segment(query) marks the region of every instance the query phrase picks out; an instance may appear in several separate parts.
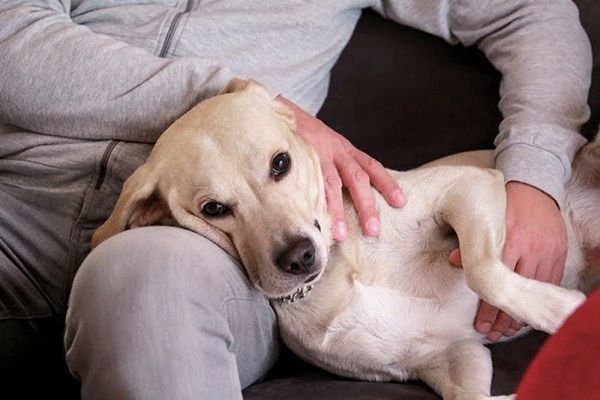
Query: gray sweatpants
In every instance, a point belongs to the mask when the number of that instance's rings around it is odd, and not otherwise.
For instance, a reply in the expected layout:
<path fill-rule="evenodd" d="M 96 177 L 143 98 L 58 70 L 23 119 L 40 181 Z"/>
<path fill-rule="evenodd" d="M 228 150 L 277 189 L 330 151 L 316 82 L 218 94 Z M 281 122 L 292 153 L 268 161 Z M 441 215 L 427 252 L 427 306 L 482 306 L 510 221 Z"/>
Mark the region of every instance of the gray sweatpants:
<path fill-rule="evenodd" d="M 83 264 L 76 276 L 70 300 L 65 341 L 69 368 L 74 375 L 82 379 L 82 396 L 87 399 L 241 399 L 241 390 L 263 376 L 275 360 L 277 332 L 274 313 L 265 297 L 250 285 L 241 267 L 216 245 L 192 232 L 170 227 L 149 227 L 127 231 L 110 239 L 93 251 Z"/>
<path fill-rule="evenodd" d="M 241 389 L 264 375 L 278 354 L 275 316 L 266 299 L 250 285 L 242 269 L 219 248 L 200 236 L 178 228 L 156 227 L 130 230 L 111 239 L 87 256 L 91 234 L 109 215 L 124 181 L 146 158 L 152 146 L 145 144 L 111 141 L 86 141 L 35 134 L 16 130 L 0 133 L 0 380 L 3 387 L 9 382 L 28 382 L 35 388 L 41 376 L 53 383 L 61 366 L 61 340 L 71 285 L 77 272 L 77 277 L 69 304 L 65 346 L 69 370 L 81 381 L 83 398 L 131 399 L 238 398 Z"/>

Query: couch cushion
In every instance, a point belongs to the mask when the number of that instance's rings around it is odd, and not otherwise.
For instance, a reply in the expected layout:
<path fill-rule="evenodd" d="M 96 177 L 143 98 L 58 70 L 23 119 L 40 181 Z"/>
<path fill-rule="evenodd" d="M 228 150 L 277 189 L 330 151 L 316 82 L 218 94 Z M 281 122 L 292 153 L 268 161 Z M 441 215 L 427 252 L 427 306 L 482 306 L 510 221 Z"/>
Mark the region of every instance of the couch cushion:
<path fill-rule="evenodd" d="M 400 383 L 377 383 L 363 382 L 337 377 L 313 366 L 304 363 L 288 351 L 285 351 L 279 361 L 265 380 L 246 389 L 243 394 L 245 399 L 288 399 L 286 400 L 347 398 L 358 399 L 433 400 L 440 399 L 433 391 L 420 382 Z M 494 367 L 492 394 L 499 395 L 514 392 L 529 363 L 546 337 L 546 335 L 538 332 L 533 332 L 507 343 L 497 344 L 490 346 Z"/>

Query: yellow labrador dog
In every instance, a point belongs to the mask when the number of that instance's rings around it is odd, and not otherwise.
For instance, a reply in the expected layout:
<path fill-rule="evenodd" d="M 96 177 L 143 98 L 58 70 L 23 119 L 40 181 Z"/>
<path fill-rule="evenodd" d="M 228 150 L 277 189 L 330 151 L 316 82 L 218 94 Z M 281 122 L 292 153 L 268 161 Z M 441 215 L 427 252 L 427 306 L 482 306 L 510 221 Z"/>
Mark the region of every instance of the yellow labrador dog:
<path fill-rule="evenodd" d="M 569 253 L 562 287 L 527 279 L 512 272 L 500 262 L 505 234 L 505 191 L 502 173 L 490 168 L 491 152 L 478 152 L 472 157 L 480 167 L 463 165 L 465 155 L 436 164 L 405 172 L 390 171 L 407 194 L 408 203 L 404 209 L 390 208 L 379 194 L 375 193 L 382 224 L 379 239 L 362 236 L 352 203 L 346 200 L 346 213 L 349 219 L 349 236 L 343 243 L 333 243 L 318 156 L 296 132 L 292 114 L 256 83 L 234 80 L 221 95 L 205 100 L 179 119 L 160 137 L 147 161 L 129 178 L 110 218 L 94 233 L 93 246 L 128 228 L 159 223 L 176 224 L 208 237 L 242 262 L 252 283 L 269 297 L 278 315 L 281 334 L 288 346 L 304 359 L 336 374 L 373 381 L 422 379 L 446 399 L 489 399 L 492 364 L 484 336 L 473 329 L 479 298 L 508 312 L 513 318 L 551 334 L 586 298 L 577 288 L 584 264 L 583 249 L 600 247 L 600 201 L 600 143 L 590 144 L 578 154 L 563 211 L 569 234 Z M 464 269 L 449 268 L 447 257 L 460 241 Z"/>

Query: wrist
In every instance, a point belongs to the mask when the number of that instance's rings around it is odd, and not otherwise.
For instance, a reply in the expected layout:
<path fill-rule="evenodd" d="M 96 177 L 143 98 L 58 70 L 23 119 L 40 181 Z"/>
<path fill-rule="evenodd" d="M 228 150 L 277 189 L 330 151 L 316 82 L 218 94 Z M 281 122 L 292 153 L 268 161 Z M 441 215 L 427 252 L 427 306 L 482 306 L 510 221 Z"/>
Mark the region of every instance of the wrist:
<path fill-rule="evenodd" d="M 563 187 L 566 183 L 566 178 L 570 173 L 570 163 L 567 171 L 559 159 L 552 153 L 540 148 L 525 144 L 512 144 L 514 145 L 496 151 L 495 160 L 495 168 L 502 172 L 506 182 L 515 181 L 527 184 L 534 187 L 550 196 L 560 205 L 563 201 L 565 192 Z"/>
<path fill-rule="evenodd" d="M 512 181 L 507 181 L 505 185 L 508 196 L 514 193 L 517 193 L 524 196 L 528 196 L 537 199 L 535 203 L 540 201 L 547 202 L 552 202 L 559 211 L 560 207 L 556 200 L 550 195 L 544 191 L 534 186 L 527 183 L 512 180 Z"/>

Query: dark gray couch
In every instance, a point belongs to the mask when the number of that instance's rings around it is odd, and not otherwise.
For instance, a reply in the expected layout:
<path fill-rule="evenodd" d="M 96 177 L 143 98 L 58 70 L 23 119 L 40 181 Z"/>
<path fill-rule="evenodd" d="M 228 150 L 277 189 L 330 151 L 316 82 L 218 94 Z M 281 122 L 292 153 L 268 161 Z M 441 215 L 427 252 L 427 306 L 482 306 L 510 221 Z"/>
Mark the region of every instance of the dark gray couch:
<path fill-rule="evenodd" d="M 432 36 L 384 20 L 372 12 L 364 12 L 352 39 L 333 71 L 331 88 L 327 101 L 319 115 L 321 119 L 350 139 L 355 145 L 376 157 L 388 167 L 396 169 L 411 168 L 441 156 L 467 150 L 491 148 L 501 116 L 497 108 L 499 75 L 480 52 L 473 48 L 454 47 Z M 420 383 L 365 383 L 337 377 L 302 362 L 286 350 L 266 380 L 244 390 L 244 399 L 409 399 L 413 400 L 439 399 L 432 391 Z M 494 364 L 493 395 L 514 392 L 528 364 L 545 338 L 541 333 L 533 333 L 512 342 L 491 346 Z M 600 3 L 596 0 L 578 0 L 581 19 L 594 47 L 594 75 L 589 101 L 593 113 L 590 121 L 582 130 L 589 139 L 600 121 Z"/>

